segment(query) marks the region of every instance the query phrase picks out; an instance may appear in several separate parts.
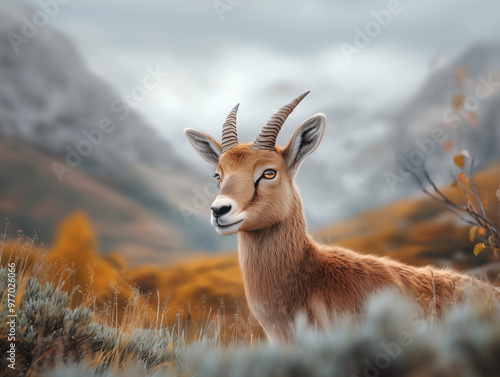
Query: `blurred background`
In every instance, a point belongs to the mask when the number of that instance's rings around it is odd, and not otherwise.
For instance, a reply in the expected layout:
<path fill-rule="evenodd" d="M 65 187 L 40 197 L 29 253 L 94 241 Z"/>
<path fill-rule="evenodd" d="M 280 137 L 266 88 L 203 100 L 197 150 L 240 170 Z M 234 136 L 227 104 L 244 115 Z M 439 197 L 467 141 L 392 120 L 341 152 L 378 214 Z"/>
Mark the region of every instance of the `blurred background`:
<path fill-rule="evenodd" d="M 94 281 L 96 291 L 106 292 L 111 280 L 120 282 L 124 301 L 130 285 L 138 286 L 143 293 L 160 292 L 151 304 L 167 301 L 180 307 L 189 302 L 209 302 L 219 306 L 225 296 L 228 312 L 245 306 L 236 253 L 236 237 L 222 238 L 209 224 L 209 208 L 218 191 L 211 166 L 202 161 L 183 136 L 184 127 L 199 128 L 220 140 L 223 121 L 235 103 L 241 103 L 238 116 L 240 141 L 253 141 L 269 117 L 280 107 L 307 89 L 312 91 L 288 119 L 277 143 L 286 144 L 300 123 L 314 113 L 324 112 L 328 119 L 326 135 L 319 149 L 304 164 L 297 178 L 311 232 L 322 242 L 337 242 L 364 252 L 390 256 L 418 265 L 431 263 L 471 271 L 489 269 L 497 260 L 492 252 L 474 256 L 466 225 L 444 207 L 425 198 L 407 171 L 426 167 L 437 184 L 447 188 L 459 170 L 452 157 L 459 153 L 474 157 L 478 188 L 489 200 L 490 217 L 498 219 L 500 208 L 495 193 L 500 184 L 500 171 L 500 3 L 493 1 L 472 2 L 465 0 L 430 2 L 406 0 L 358 2 L 326 1 L 168 0 L 45 0 L 21 1 L 7 0 L 0 2 L 0 223 L 12 252 L 27 241 L 54 260 L 64 260 L 76 267 L 80 285 L 89 284 L 88 265 L 101 271 L 101 282 Z"/>

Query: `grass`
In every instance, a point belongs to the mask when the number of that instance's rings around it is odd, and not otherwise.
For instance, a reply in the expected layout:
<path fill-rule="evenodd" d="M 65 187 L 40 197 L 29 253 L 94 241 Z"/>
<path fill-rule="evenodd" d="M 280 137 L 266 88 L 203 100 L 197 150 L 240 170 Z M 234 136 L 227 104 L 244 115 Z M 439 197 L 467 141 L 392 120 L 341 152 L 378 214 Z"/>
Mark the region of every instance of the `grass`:
<path fill-rule="evenodd" d="M 152 313 L 147 304 L 148 297 L 134 290 L 123 308 L 123 314 L 118 318 L 118 303 L 116 297 L 98 310 L 96 302 L 97 296 L 89 290 L 84 292 L 86 305 L 75 305 L 74 301 L 81 291 L 78 286 L 68 293 L 66 289 L 72 277 L 72 271 L 51 265 L 45 256 L 40 254 L 33 255 L 33 249 L 29 246 L 10 249 L 10 253 L 5 253 L 4 243 L 1 248 L 0 287 L 0 321 L 2 325 L 0 333 L 0 375 L 40 375 L 58 365 L 78 364 L 92 370 L 94 374 L 107 370 L 117 371 L 131 365 L 142 370 L 151 370 L 159 366 L 168 367 L 174 359 L 179 363 L 179 352 L 186 349 L 185 327 L 181 320 L 171 326 L 165 326 L 163 310 Z M 10 306 L 8 285 L 9 281 L 9 267 L 14 263 L 16 272 L 14 297 L 16 314 L 15 333 L 15 340 L 9 339 L 12 334 L 7 324 Z M 207 347 L 213 347 L 218 342 L 217 329 L 211 327 L 217 323 L 208 322 L 199 329 L 199 334 Z M 15 372 L 8 367 L 7 351 L 13 341 L 15 345 Z M 209 339 L 204 333 L 211 334 Z"/>
<path fill-rule="evenodd" d="M 377 292 L 361 313 L 337 318 L 330 329 L 319 331 L 310 327 L 299 317 L 294 325 L 294 339 L 290 344 L 277 346 L 268 344 L 251 318 L 243 298 L 243 288 L 236 255 L 203 258 L 191 263 L 182 263 L 170 269 L 153 266 L 130 267 L 118 254 L 103 256 L 98 253 L 95 234 L 86 216 L 80 212 L 69 218 L 61 227 L 55 244 L 45 251 L 20 233 L 18 241 L 0 241 L 0 376 L 88 377 L 93 376 L 123 377 L 130 376 L 214 376 L 348 376 L 494 376 L 500 374 L 500 303 L 478 295 L 472 286 L 466 302 L 454 307 L 440 320 L 424 317 L 415 300 L 398 296 L 393 292 Z M 442 215 L 427 201 L 410 201 L 389 208 L 385 213 L 394 214 L 377 232 L 378 239 L 392 244 L 401 232 L 394 220 L 417 214 L 421 221 L 408 224 L 413 233 L 402 232 L 425 245 L 407 242 L 412 252 L 401 254 L 415 264 L 425 263 L 433 252 L 422 253 L 441 234 L 444 242 L 431 246 L 446 253 L 457 248 L 448 241 L 453 238 L 461 248 L 470 244 L 467 229 L 452 222 L 429 221 Z M 373 236 L 360 237 L 360 226 L 339 230 L 354 240 L 373 245 Z M 15 291 L 9 303 L 8 270 L 10 263 L 16 264 Z M 15 340 L 9 339 L 12 334 L 8 323 L 9 305 L 16 308 Z M 15 343 L 15 370 L 10 369 L 8 357 L 11 343 Z M 478 266 L 490 261 L 492 254 L 481 253 Z M 489 209 L 495 214 L 499 203 L 492 202 Z M 368 214 L 367 223 L 377 225 Z M 372 215 L 384 219 L 376 210 Z M 461 267 L 453 257 L 454 267 Z"/>
<path fill-rule="evenodd" d="M 7 268 L 13 261 L 16 265 L 16 371 L 9 370 L 6 352 L 9 346 L 7 326 L 0 328 L 0 375 L 5 376 L 152 376 L 260 376 L 392 376 L 494 376 L 500 371 L 500 318 L 497 306 L 486 306 L 484 299 L 471 294 L 468 303 L 455 307 L 440 321 L 436 322 L 422 316 L 415 303 L 389 292 L 382 292 L 374 296 L 365 309 L 362 317 L 342 317 L 325 333 L 306 326 L 299 317 L 294 327 L 294 341 L 285 346 L 274 346 L 258 340 L 239 342 L 236 335 L 230 342 L 223 342 L 221 337 L 225 323 L 208 311 L 200 314 L 195 336 L 186 336 L 186 324 L 179 315 L 177 323 L 165 323 L 165 309 L 158 307 L 156 312 L 149 310 L 148 297 L 135 290 L 126 302 L 122 316 L 118 319 L 116 298 L 100 309 L 96 302 L 96 295 L 89 290 L 82 290 L 86 300 L 73 303 L 83 287 L 76 287 L 71 291 L 66 291 L 68 282 L 73 277 L 71 270 L 63 269 L 56 273 L 52 271 L 46 256 L 37 254 L 34 258 L 32 245 L 25 244 L 24 248 L 2 248 L 0 275 L 0 323 L 6 324 L 8 311 L 7 283 L 8 279 Z"/>

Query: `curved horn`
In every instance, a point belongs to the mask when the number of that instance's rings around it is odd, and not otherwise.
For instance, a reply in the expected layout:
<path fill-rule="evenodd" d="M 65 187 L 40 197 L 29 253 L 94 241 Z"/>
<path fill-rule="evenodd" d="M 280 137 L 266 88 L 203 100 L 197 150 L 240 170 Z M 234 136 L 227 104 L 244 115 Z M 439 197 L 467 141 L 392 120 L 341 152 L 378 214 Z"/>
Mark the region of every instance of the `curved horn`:
<path fill-rule="evenodd" d="M 277 138 L 278 135 L 284 123 L 293 110 L 310 91 L 307 91 L 296 98 L 291 102 L 284 106 L 273 115 L 263 128 L 252 147 L 253 150 L 274 150 Z"/>
<path fill-rule="evenodd" d="M 222 151 L 223 153 L 229 150 L 238 144 L 238 139 L 236 125 L 236 116 L 239 105 L 238 103 L 231 111 L 227 117 L 225 122 L 223 126 L 222 137 Z"/>

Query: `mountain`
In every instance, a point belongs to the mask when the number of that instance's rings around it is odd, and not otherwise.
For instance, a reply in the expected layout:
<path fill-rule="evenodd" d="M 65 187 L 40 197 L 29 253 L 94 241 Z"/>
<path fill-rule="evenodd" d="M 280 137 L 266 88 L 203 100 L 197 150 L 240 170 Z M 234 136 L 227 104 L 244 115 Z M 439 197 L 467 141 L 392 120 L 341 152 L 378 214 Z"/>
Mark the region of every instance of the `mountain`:
<path fill-rule="evenodd" d="M 456 152 L 466 148 L 475 159 L 477 168 L 485 167 L 500 157 L 500 150 L 498 146 L 500 142 L 500 40 L 487 43 L 477 43 L 469 47 L 459 56 L 433 72 L 416 95 L 395 117 L 396 131 L 394 138 L 397 153 L 407 157 L 418 148 L 417 141 L 432 138 L 432 132 L 441 131 L 454 143 Z M 435 145 L 434 151 L 429 154 L 428 170 L 437 172 L 446 154 L 441 145 Z"/>
<path fill-rule="evenodd" d="M 104 250 L 118 250 L 132 260 L 139 259 L 144 262 L 166 261 L 169 255 L 161 255 L 168 251 L 181 251 L 185 248 L 181 234 L 162 220 L 123 194 L 108 187 L 83 171 L 75 171 L 61 184 L 51 170 L 52 158 L 26 143 L 4 136 L 0 143 L 0 212 L 3 217 L 7 217 L 10 224 L 7 228 L 8 233 L 15 235 L 17 229 L 30 237 L 34 237 L 46 244 L 51 243 L 55 232 L 55 224 L 59 224 L 74 212 L 84 210 L 94 221 L 100 235 L 100 243 Z M 2 230 L 6 228 L 1 218 Z"/>
<path fill-rule="evenodd" d="M 196 193 L 193 189 L 210 184 L 211 178 L 195 170 L 172 152 L 170 144 L 164 140 L 134 111 L 133 106 L 103 81 L 88 71 L 69 41 L 50 25 L 38 28 L 36 35 L 26 39 L 26 24 L 33 22 L 34 9 L 20 2 L 5 2 L 0 5 L 0 114 L 1 153 L 10 156 L 0 161 L 4 181 L 2 201 L 7 202 L 31 198 L 33 207 L 43 207 L 48 197 L 55 205 L 66 209 L 54 216 L 58 218 L 65 212 L 78 207 L 92 211 L 98 222 L 106 222 L 111 229 L 121 223 L 111 224 L 112 219 L 126 218 L 125 212 L 137 219 L 149 218 L 149 229 L 164 229 L 165 235 L 174 234 L 176 239 L 175 243 L 159 242 L 157 251 L 164 252 L 182 249 L 198 249 L 211 250 L 232 247 L 234 240 L 223 239 L 214 232 L 206 218 L 208 201 L 195 205 Z M 46 219 L 45 224 L 40 225 L 40 219 L 29 218 L 29 212 L 24 212 L 22 224 L 25 229 L 44 229 L 38 235 L 48 241 L 58 219 Z M 103 229 L 99 233 L 104 245 L 115 245 L 126 230 L 114 234 Z M 102 192 L 129 203 L 120 212 L 115 203 L 105 203 Z M 150 80 L 162 81 L 162 72 L 156 67 L 150 67 Z M 143 233 L 141 243 L 147 245 L 152 241 Z M 4 213 L 13 219 L 19 215 L 15 211 Z M 16 44 L 16 38 L 24 38 L 22 43 Z M 99 188 L 95 190 L 88 190 L 88 185 Z M 67 198 L 80 197 L 72 201 Z M 195 213 L 187 212 L 190 207 Z"/>
<path fill-rule="evenodd" d="M 500 53 L 500 40 L 487 43 L 477 43 L 464 50 L 460 55 L 442 63 L 438 68 L 433 68 L 419 90 L 400 108 L 395 107 L 374 111 L 370 114 L 346 105 L 340 106 L 333 104 L 320 110 L 326 114 L 328 121 L 326 133 L 321 145 L 310 160 L 305 162 L 297 178 L 299 186 L 302 190 L 309 223 L 317 229 L 329 223 L 347 218 L 407 196 L 419 190 L 414 179 L 402 169 L 420 171 L 424 164 L 437 183 L 444 184 L 450 181 L 448 170 L 453 164 L 449 155 L 444 149 L 453 142 L 450 152 L 455 153 L 465 149 L 474 157 L 476 169 L 483 168 L 500 158 Z M 401 86 L 405 85 L 405 78 L 401 77 Z M 452 105 L 461 107 L 454 112 Z"/>

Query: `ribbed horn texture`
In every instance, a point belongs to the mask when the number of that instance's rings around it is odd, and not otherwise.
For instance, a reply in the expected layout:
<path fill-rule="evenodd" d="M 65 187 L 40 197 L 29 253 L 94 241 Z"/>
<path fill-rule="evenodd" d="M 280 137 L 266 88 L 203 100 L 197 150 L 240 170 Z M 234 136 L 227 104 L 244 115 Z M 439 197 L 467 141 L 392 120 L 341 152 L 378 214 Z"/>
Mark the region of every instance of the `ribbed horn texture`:
<path fill-rule="evenodd" d="M 296 98 L 291 102 L 284 106 L 273 115 L 263 128 L 252 147 L 253 150 L 274 150 L 276 143 L 277 138 L 280 131 L 284 123 L 293 110 L 310 91 L 307 91 Z"/>
<path fill-rule="evenodd" d="M 225 122 L 223 126 L 222 137 L 222 152 L 224 153 L 232 148 L 238 144 L 238 140 L 236 124 L 236 117 L 239 104 L 236 104 L 231 111 L 227 117 Z"/>

